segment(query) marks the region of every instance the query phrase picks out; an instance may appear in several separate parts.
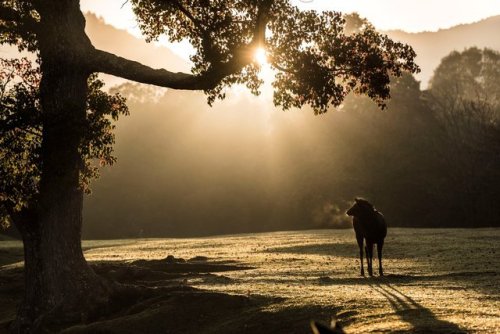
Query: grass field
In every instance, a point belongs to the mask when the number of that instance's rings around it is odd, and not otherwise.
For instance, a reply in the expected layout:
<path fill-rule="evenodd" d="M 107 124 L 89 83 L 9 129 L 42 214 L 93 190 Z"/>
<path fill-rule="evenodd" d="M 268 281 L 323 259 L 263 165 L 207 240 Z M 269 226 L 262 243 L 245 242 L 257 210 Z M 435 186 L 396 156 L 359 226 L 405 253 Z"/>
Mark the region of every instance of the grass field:
<path fill-rule="evenodd" d="M 145 331 L 172 332 L 228 333 L 234 332 L 263 333 L 307 333 L 310 318 L 328 322 L 334 315 L 348 333 L 385 332 L 443 332 L 447 333 L 470 332 L 491 333 L 500 332 L 500 263 L 499 259 L 500 229 L 405 229 L 391 228 L 384 249 L 384 268 L 386 276 L 369 278 L 359 276 L 358 251 L 352 230 L 323 230 L 292 232 L 280 232 L 185 239 L 145 239 L 102 241 L 84 241 L 86 259 L 95 265 L 96 270 L 119 281 L 134 276 L 134 282 L 151 286 L 190 286 L 202 290 L 198 295 L 170 300 L 169 305 L 159 301 L 154 312 L 151 303 L 135 312 L 128 311 L 99 321 L 70 328 L 67 332 L 139 332 L 141 327 Z M 22 292 L 19 263 L 22 250 L 18 241 L 0 241 L 0 322 L 5 326 L 13 317 Z M 204 294 L 207 290 L 237 296 L 230 301 L 220 294 Z M 144 268 L 145 263 L 151 271 L 146 274 L 136 268 Z M 187 260 L 164 260 L 169 255 Z M 169 313 L 179 316 L 166 321 Z M 154 324 L 165 320 L 165 325 Z"/>

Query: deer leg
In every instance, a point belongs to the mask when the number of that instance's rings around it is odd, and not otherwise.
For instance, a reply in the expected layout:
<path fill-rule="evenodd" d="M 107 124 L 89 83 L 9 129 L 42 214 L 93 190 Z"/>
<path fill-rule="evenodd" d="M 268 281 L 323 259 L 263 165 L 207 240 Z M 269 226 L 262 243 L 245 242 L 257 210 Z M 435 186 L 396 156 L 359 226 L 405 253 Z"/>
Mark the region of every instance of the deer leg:
<path fill-rule="evenodd" d="M 367 265 L 369 275 L 370 273 L 370 261 L 369 252 L 368 245 L 365 245 L 365 253 Z"/>
<path fill-rule="evenodd" d="M 359 249 L 360 255 L 360 260 L 361 272 L 361 276 L 364 276 L 363 256 L 363 237 L 356 235 L 356 238 Z"/>
<path fill-rule="evenodd" d="M 377 248 L 379 264 L 379 275 L 382 276 L 383 276 L 382 258 L 382 250 L 384 242 L 383 240 L 378 243 L 377 244 Z"/>
<path fill-rule="evenodd" d="M 373 256 L 373 243 L 367 241 L 366 246 L 366 254 L 368 265 L 368 272 L 370 276 L 373 276 L 372 264 Z"/>

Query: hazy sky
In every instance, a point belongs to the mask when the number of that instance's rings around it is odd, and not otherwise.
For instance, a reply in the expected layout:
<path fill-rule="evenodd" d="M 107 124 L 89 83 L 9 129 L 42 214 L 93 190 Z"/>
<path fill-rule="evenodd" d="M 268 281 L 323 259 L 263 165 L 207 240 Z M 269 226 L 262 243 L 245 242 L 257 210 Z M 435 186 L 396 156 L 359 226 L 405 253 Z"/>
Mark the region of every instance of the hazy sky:
<path fill-rule="evenodd" d="M 378 28 L 382 30 L 399 29 L 411 32 L 416 32 L 428 30 L 433 31 L 463 23 L 471 23 L 491 16 L 500 15 L 500 0 L 374 0 L 292 0 L 292 2 L 304 9 L 327 10 L 336 10 L 346 12 L 357 12 L 368 19 Z M 80 0 L 83 11 L 91 11 L 104 18 L 106 22 L 122 29 L 126 29 L 138 37 L 140 33 L 129 4 L 124 0 Z M 177 45 L 172 50 L 185 58 L 190 51 L 188 45 Z"/>
<path fill-rule="evenodd" d="M 429 31 L 434 31 L 443 28 L 448 28 L 457 24 L 474 22 L 490 16 L 500 15 L 500 0 L 293 0 L 294 3 L 301 6 L 302 8 L 324 10 L 337 10 L 345 12 L 357 12 L 368 19 L 378 28 L 382 30 L 399 29 L 410 32 Z"/>

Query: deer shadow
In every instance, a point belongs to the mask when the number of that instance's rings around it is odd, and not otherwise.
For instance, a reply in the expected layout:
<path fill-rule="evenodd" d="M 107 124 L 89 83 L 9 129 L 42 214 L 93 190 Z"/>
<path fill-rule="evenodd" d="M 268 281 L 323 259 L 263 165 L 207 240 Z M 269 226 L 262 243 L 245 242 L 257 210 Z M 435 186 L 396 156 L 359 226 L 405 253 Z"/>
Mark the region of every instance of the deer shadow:
<path fill-rule="evenodd" d="M 451 322 L 437 318 L 435 314 L 429 309 L 420 304 L 410 297 L 406 295 L 399 290 L 389 284 L 378 283 L 370 285 L 374 290 L 384 296 L 388 301 L 395 312 L 401 319 L 409 324 L 413 327 L 411 331 L 413 333 L 466 333 L 466 331 L 462 329 L 457 325 Z M 408 332 L 407 330 L 400 332 Z"/>

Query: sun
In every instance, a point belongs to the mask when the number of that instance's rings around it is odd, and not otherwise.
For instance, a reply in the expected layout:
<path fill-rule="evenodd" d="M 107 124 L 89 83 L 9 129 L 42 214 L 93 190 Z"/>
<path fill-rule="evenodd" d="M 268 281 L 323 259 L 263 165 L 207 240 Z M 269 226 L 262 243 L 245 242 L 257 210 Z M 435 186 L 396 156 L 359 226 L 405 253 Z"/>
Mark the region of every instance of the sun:
<path fill-rule="evenodd" d="M 271 84 L 275 76 L 275 72 L 272 68 L 267 55 L 266 49 L 262 47 L 256 47 L 253 52 L 253 60 L 255 65 L 256 63 L 259 67 L 258 72 L 259 72 L 258 77 L 262 80 L 269 85 Z M 271 87 L 269 86 L 267 91 L 272 91 Z"/>
<path fill-rule="evenodd" d="M 258 64 L 263 65 L 267 64 L 267 59 L 266 52 L 264 48 L 259 47 L 255 50 L 254 55 L 254 59 Z"/>

